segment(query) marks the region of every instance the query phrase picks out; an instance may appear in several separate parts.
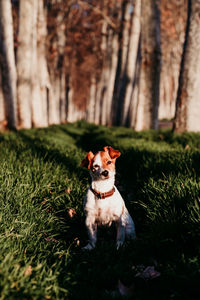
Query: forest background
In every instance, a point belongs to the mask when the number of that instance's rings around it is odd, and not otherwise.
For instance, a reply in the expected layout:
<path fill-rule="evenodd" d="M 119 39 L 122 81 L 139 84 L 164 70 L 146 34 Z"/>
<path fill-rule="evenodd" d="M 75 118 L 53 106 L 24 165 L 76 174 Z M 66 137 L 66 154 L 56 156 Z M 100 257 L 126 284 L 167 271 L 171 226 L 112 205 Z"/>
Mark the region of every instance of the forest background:
<path fill-rule="evenodd" d="M 104 0 L 100 1 L 94 0 L 0 0 L 0 129 L 14 129 L 38 127 L 45 127 L 52 124 L 59 124 L 81 120 L 85 120 L 92 123 L 106 125 L 120 125 L 130 127 L 138 131 L 146 129 L 158 129 L 161 120 L 172 120 L 173 128 L 177 131 L 199 131 L 200 125 L 200 103 L 198 99 L 200 87 L 200 57 L 199 53 L 200 37 L 199 25 L 200 19 L 200 0 Z"/>

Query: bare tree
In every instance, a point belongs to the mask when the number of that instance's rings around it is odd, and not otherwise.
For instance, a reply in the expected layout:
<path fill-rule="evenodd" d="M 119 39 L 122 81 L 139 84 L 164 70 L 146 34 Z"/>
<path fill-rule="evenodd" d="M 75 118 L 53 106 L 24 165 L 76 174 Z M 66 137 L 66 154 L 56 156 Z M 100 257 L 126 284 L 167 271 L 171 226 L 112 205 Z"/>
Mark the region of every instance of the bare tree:
<path fill-rule="evenodd" d="M 19 122 L 19 128 L 31 128 L 32 126 L 31 101 L 32 67 L 33 66 L 32 62 L 33 38 L 36 38 L 36 34 L 32 35 L 35 30 L 36 23 L 34 22 L 35 14 L 35 6 L 38 1 L 36 0 L 20 0 L 19 17 L 19 30 L 18 39 L 19 43 L 17 51 L 17 65 L 18 85 L 17 94 L 18 100 Z"/>
<path fill-rule="evenodd" d="M 121 61 L 124 65 L 124 71 L 122 85 L 123 83 L 124 87 L 122 86 L 123 103 L 122 110 L 121 125 L 130 126 L 130 122 L 131 115 L 135 113 L 134 100 L 135 100 L 134 96 L 135 82 L 137 59 L 139 45 L 141 29 L 141 0 L 137 0 L 132 3 L 126 8 L 125 19 L 128 19 L 127 13 L 130 17 L 130 20 L 126 26 L 124 31 L 124 35 L 125 43 L 124 47 L 126 47 L 125 52 L 126 57 L 125 58 L 125 62 Z M 132 5 L 132 10 L 130 6 L 130 5 Z"/>
<path fill-rule="evenodd" d="M 157 4 L 154 0 L 142 0 L 141 35 L 141 53 L 139 73 L 138 91 L 137 98 L 137 111 L 136 120 L 134 126 L 135 130 L 154 129 L 158 129 L 158 117 L 159 95 L 160 70 L 161 62 L 160 37 L 160 29 L 159 10 Z"/>
<path fill-rule="evenodd" d="M 178 1 L 174 0 L 169 1 L 161 0 L 161 37 L 162 59 L 160 90 L 159 117 L 160 120 L 165 119 L 173 119 L 175 115 L 176 100 L 178 87 L 178 82 L 180 70 L 181 59 L 183 51 L 183 46 L 185 35 L 185 31 L 187 15 L 187 0 Z"/>
<path fill-rule="evenodd" d="M 176 114 L 174 124 L 174 129 L 179 132 L 188 131 L 200 131 L 200 120 L 199 116 L 200 112 L 200 100 L 199 102 L 200 94 L 200 57 L 199 53 L 200 49 L 200 32 L 199 28 L 200 20 L 200 0 L 188 0 L 188 14 L 184 47 L 179 82 L 179 87 L 178 91 L 177 98 Z"/>
<path fill-rule="evenodd" d="M 4 103 L 5 111 L 7 122 L 7 127 L 13 129 L 17 129 L 17 121 L 16 98 L 16 73 L 14 52 L 13 33 L 13 26 L 11 0 L 1 0 L 0 3 L 0 58 L 2 81 L 3 93 L 2 95 L 2 90 L 0 91 L 1 95 L 1 106 L 3 109 L 2 98 L 4 96 Z"/>
<path fill-rule="evenodd" d="M 44 0 L 39 0 L 34 2 L 34 10 L 32 13 L 33 17 L 32 36 L 32 56 L 31 79 L 31 103 L 32 119 L 32 123 L 34 127 L 43 127 L 48 126 L 48 120 L 47 97 L 48 94 L 47 89 L 49 88 L 48 73 L 47 67 L 46 44 L 47 31 L 46 24 L 46 12 L 44 6 Z"/>
<path fill-rule="evenodd" d="M 2 80 L 1 67 L 0 70 L 0 130 L 4 129 L 7 124 L 5 112 L 4 100 L 3 91 Z"/>
<path fill-rule="evenodd" d="M 65 80 L 66 70 L 64 66 L 65 58 L 64 52 L 65 50 L 66 39 L 65 28 L 66 30 L 64 15 L 65 17 L 65 12 L 66 6 L 63 0 L 52 0 L 52 8 L 49 12 L 49 17 L 55 14 L 53 19 L 54 23 L 54 33 L 51 38 L 51 33 L 49 31 L 50 39 L 48 37 L 48 44 L 50 47 L 51 51 L 55 51 L 54 52 L 53 58 L 48 60 L 49 78 L 50 85 L 49 88 L 48 105 L 49 103 L 49 124 L 58 124 L 66 121 L 66 87 Z"/>

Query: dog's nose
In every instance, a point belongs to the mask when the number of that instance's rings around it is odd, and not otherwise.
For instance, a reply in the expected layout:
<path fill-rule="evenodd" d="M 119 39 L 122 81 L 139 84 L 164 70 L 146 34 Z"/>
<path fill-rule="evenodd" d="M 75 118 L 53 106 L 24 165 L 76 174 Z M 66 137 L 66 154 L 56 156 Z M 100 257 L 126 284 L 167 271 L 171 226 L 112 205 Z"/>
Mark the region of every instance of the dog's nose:
<path fill-rule="evenodd" d="M 101 174 L 106 177 L 108 176 L 108 171 L 106 170 L 101 173 Z"/>

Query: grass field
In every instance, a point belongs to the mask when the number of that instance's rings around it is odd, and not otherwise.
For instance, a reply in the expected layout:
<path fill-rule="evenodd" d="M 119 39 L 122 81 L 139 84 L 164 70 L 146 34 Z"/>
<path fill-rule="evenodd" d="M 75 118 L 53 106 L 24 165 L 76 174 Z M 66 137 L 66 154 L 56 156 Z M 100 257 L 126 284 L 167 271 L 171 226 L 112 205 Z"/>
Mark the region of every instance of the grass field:
<path fill-rule="evenodd" d="M 169 131 L 149 131 L 137 133 L 129 129 L 100 127 L 80 122 L 72 125 L 54 126 L 46 129 L 22 130 L 16 133 L 0 134 L 0 299 L 88 299 L 124 299 L 118 288 L 122 285 L 129 299 L 200 299 L 200 256 L 200 134 L 173 134 Z M 81 247 L 87 243 L 87 233 L 85 228 L 82 201 L 90 180 L 88 171 L 80 167 L 80 162 L 88 150 L 96 151 L 109 144 L 123 153 L 117 162 L 117 174 L 116 183 L 136 224 L 137 239 L 119 250 L 115 250 L 115 237 L 114 228 L 107 230 L 100 230 L 97 248 L 90 252 L 82 251 Z M 146 279 L 136 276 L 140 269 L 144 269 L 152 265 L 161 276 Z M 75 212 L 73 218 L 69 212 Z"/>

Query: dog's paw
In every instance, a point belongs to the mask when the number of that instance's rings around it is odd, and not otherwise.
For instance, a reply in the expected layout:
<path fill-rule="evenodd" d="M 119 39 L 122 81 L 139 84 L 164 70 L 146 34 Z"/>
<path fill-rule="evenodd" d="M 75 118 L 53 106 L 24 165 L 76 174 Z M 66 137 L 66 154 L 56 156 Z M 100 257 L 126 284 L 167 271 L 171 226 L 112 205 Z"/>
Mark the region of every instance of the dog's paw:
<path fill-rule="evenodd" d="M 123 244 L 123 241 L 118 240 L 116 244 L 116 247 L 118 251 L 119 249 L 119 248 L 123 246 L 124 242 Z"/>
<path fill-rule="evenodd" d="M 84 247 L 83 246 L 82 250 L 89 250 L 89 251 L 94 249 L 96 247 L 90 243 L 89 243 Z"/>

